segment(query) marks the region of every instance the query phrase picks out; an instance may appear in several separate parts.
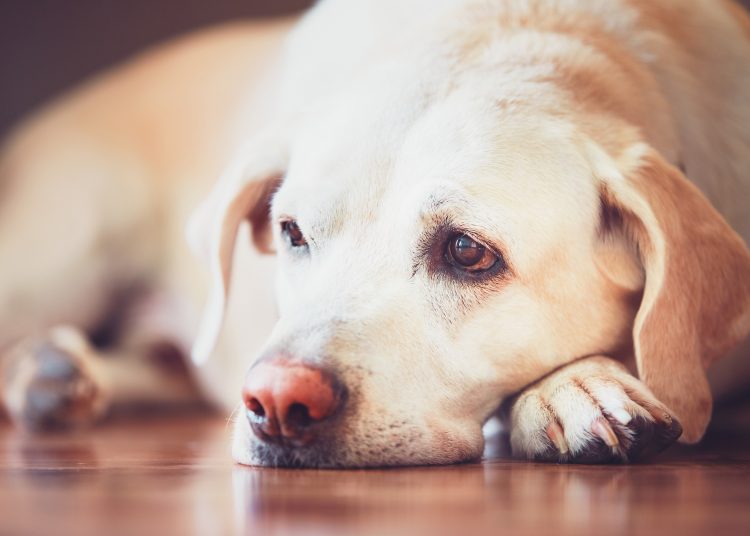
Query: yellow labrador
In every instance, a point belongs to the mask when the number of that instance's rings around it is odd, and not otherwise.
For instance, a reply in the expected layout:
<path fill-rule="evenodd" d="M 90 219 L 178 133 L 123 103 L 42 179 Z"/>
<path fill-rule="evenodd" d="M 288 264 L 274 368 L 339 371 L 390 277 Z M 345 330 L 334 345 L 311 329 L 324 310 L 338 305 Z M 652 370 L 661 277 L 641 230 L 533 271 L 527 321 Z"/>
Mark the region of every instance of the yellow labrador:
<path fill-rule="evenodd" d="M 483 452 L 482 424 L 499 411 L 507 419 L 514 453 L 528 458 L 577 462 L 627 461 L 645 457 L 676 441 L 697 442 L 705 431 L 713 404 L 706 369 L 746 340 L 750 320 L 750 35 L 749 19 L 734 3 L 711 0 L 496 0 L 326 0 L 298 21 L 228 26 L 170 44 L 97 79 L 28 121 L 9 139 L 0 162 L 0 346 L 5 347 L 3 397 L 11 417 L 35 427 L 68 426 L 90 421 L 118 403 L 187 401 L 197 396 L 187 377 L 155 364 L 167 341 L 178 350 L 193 344 L 192 364 L 203 396 L 238 409 L 232 454 L 239 463 L 317 466 L 357 466 L 448 463 L 476 459 Z M 192 260 L 182 238 L 188 216 L 202 198 L 189 223 L 189 243 L 205 260 L 205 268 Z"/>

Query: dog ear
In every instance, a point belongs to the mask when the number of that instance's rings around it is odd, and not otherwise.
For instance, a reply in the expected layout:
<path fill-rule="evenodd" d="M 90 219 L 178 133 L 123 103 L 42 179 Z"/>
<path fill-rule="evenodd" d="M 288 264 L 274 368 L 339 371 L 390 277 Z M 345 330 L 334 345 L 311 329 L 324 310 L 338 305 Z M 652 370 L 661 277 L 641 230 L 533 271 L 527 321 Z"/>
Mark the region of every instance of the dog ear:
<path fill-rule="evenodd" d="M 696 442 L 702 437 L 711 415 L 712 399 L 705 371 L 712 362 L 721 357 L 745 337 L 750 329 L 750 252 L 742 240 L 696 187 L 654 150 L 647 149 L 635 171 L 623 177 L 605 179 L 601 191 L 604 227 L 613 223 L 624 226 L 625 234 L 635 242 L 645 274 L 642 300 L 635 319 L 633 332 L 636 363 L 639 376 L 655 395 L 673 411 L 683 427 L 682 442 Z"/>
<path fill-rule="evenodd" d="M 272 253 L 272 240 L 269 215 L 271 198 L 280 185 L 286 165 L 286 155 L 277 149 L 273 151 L 266 147 L 253 146 L 242 151 L 241 156 L 232 163 L 206 199 L 194 212 L 190 219 L 187 230 L 188 242 L 195 253 L 207 262 L 210 273 L 210 282 L 208 296 L 199 329 L 193 345 L 192 358 L 198 364 L 203 363 L 212 352 L 222 326 L 230 280 L 236 239 L 241 223 L 248 222 L 251 226 L 253 243 L 260 252 Z"/>

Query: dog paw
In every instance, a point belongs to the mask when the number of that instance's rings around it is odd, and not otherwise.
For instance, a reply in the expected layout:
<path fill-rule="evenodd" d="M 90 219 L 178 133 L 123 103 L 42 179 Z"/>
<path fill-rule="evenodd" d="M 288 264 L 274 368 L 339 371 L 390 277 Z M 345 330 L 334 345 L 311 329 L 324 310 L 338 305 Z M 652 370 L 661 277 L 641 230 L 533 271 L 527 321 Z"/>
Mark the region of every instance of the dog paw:
<path fill-rule="evenodd" d="M 511 444 L 514 455 L 534 460 L 579 463 L 631 462 L 645 459 L 658 453 L 676 441 L 683 429 L 667 408 L 652 395 L 646 386 L 613 363 L 600 366 L 588 363 L 581 367 L 570 365 L 555 373 L 523 392 L 511 407 Z"/>
<path fill-rule="evenodd" d="M 82 334 L 76 330 L 67 327 L 53 329 L 47 337 L 27 340 L 19 344 L 4 357 L 3 394 L 6 409 L 14 421 L 26 428 L 37 431 L 62 430 L 82 427 L 91 424 L 103 414 L 107 407 L 107 400 L 92 364 L 92 351 Z"/>

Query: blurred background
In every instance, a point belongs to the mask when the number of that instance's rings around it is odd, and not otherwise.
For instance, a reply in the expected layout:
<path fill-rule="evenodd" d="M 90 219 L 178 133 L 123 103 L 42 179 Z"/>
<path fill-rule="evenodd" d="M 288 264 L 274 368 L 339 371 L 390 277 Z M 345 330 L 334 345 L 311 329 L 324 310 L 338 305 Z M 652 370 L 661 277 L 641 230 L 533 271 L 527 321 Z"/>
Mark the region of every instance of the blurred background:
<path fill-rule="evenodd" d="M 299 11 L 313 4 L 314 0 L 0 0 L 0 138 L 26 113 L 42 102 L 79 82 L 86 77 L 150 45 L 200 27 L 241 18 L 282 16 Z M 750 0 L 737 0 L 749 8 Z"/>
<path fill-rule="evenodd" d="M 271 17 L 291 14 L 310 6 L 314 0 L 0 0 L 0 138 L 29 111 L 46 100 L 75 85 L 88 76 L 148 46 L 200 27 L 243 18 Z"/>

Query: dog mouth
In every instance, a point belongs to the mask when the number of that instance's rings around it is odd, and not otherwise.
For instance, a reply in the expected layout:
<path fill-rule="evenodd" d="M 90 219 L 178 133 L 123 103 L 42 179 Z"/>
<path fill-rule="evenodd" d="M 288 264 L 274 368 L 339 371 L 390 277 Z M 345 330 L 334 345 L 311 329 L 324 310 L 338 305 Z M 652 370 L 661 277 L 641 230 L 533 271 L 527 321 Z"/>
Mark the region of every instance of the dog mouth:
<path fill-rule="evenodd" d="M 340 468 L 351 467 L 352 463 L 346 463 L 340 455 L 336 455 L 328 446 L 319 444 L 313 447 L 302 447 L 285 444 L 256 442 L 250 449 L 250 463 L 238 462 L 245 465 L 286 468 Z"/>
<path fill-rule="evenodd" d="M 370 400 L 363 398 L 365 390 L 355 374 L 347 374 L 347 387 L 332 370 L 298 361 L 272 359 L 261 361 L 250 369 L 242 394 L 242 410 L 236 417 L 233 457 L 238 464 L 254 466 L 301 468 L 352 468 L 426 465 L 459 463 L 481 458 L 483 443 L 480 426 L 463 419 L 453 419 L 436 411 L 424 413 L 379 403 L 382 397 Z"/>
<path fill-rule="evenodd" d="M 334 469 L 356 469 L 415 466 L 444 465 L 475 462 L 480 460 L 482 450 L 468 449 L 460 454 L 447 458 L 428 451 L 416 453 L 407 449 L 397 452 L 388 448 L 343 449 L 331 448 L 321 445 L 303 448 L 257 442 L 240 457 L 235 456 L 235 461 L 241 465 L 280 468 Z"/>
<path fill-rule="evenodd" d="M 236 424 L 233 451 L 233 458 L 239 465 L 286 468 L 308 468 L 331 469 L 440 465 L 473 462 L 481 459 L 484 444 L 480 434 L 476 441 L 454 434 L 427 429 L 404 422 L 379 423 L 361 422 L 355 428 L 345 422 L 334 428 L 325 429 L 325 433 L 318 433 L 315 441 L 302 443 L 277 438 L 270 442 L 255 435 L 247 418 L 239 418 Z"/>

